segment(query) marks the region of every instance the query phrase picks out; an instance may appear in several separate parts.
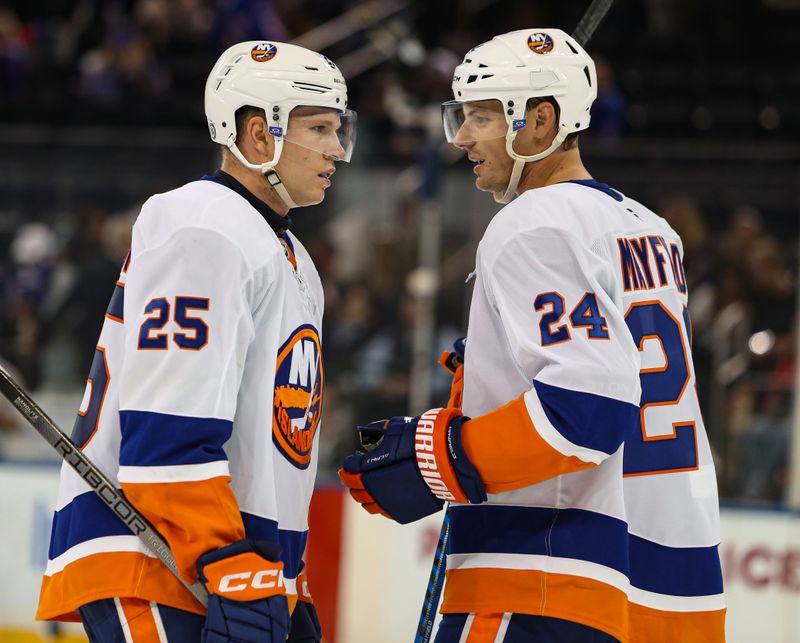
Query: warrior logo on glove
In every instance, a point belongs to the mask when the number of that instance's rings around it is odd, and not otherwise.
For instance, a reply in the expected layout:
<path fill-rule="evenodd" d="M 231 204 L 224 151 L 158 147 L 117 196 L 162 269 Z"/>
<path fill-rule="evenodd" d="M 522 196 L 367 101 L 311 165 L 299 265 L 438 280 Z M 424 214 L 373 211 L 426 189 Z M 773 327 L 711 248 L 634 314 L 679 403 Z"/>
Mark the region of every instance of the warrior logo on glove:
<path fill-rule="evenodd" d="M 295 330 L 279 351 L 276 369 L 273 416 L 273 442 L 284 456 L 296 467 L 305 469 L 309 466 L 314 437 L 319 424 L 324 376 L 319 337 L 315 328 L 310 325 L 304 325 Z"/>
<path fill-rule="evenodd" d="M 465 453 L 461 441 L 461 425 L 468 421 L 457 408 L 432 409 L 418 417 L 396 417 L 358 426 L 362 444 L 369 453 L 358 452 L 346 458 L 339 472 L 340 479 L 349 490 L 352 497 L 370 513 L 379 514 L 403 524 L 417 520 L 440 510 L 444 501 L 479 504 L 487 500 L 485 488 L 477 471 Z"/>

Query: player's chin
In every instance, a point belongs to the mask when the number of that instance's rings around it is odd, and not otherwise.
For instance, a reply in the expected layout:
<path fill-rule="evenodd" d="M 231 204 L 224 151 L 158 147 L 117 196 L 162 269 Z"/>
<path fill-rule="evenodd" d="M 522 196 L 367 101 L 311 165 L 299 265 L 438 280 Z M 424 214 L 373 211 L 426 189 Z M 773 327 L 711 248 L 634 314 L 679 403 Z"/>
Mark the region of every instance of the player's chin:
<path fill-rule="evenodd" d="M 325 186 L 321 185 L 306 185 L 300 194 L 298 194 L 294 201 L 298 206 L 303 207 L 310 205 L 316 205 L 323 202 L 325 199 Z"/>
<path fill-rule="evenodd" d="M 295 200 L 297 204 L 302 207 L 315 205 L 321 203 L 325 197 L 325 189 L 321 187 L 319 188 L 309 188 L 303 191 L 302 201 Z"/>
<path fill-rule="evenodd" d="M 486 192 L 496 192 L 497 190 L 496 182 L 491 181 L 486 177 L 481 176 L 477 176 L 475 180 L 475 186 L 478 190 Z"/>

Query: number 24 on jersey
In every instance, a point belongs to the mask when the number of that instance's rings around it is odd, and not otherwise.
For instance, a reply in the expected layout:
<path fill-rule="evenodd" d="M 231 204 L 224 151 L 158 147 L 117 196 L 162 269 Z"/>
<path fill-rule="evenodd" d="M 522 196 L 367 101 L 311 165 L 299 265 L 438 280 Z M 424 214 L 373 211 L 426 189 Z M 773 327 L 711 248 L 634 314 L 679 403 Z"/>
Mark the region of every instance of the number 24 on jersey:
<path fill-rule="evenodd" d="M 640 437 L 631 436 L 626 442 L 623 470 L 626 476 L 647 475 L 695 470 L 698 465 L 696 434 L 697 428 L 694 419 L 681 420 L 680 406 L 687 395 L 696 396 L 696 390 L 690 385 L 690 351 L 684 339 L 681 324 L 660 301 L 655 300 L 633 303 L 625 314 L 625 321 L 640 352 L 644 350 L 644 343 L 648 340 L 658 341 L 664 360 L 663 366 L 643 368 L 640 372 L 642 390 L 640 406 Z M 595 294 L 586 293 L 569 315 L 568 321 L 562 321 L 566 310 L 564 297 L 556 291 L 540 293 L 534 301 L 534 309 L 542 314 L 539 324 L 542 347 L 548 347 L 572 340 L 570 326 L 574 329 L 585 328 L 589 339 L 610 339 L 606 318 L 600 312 Z M 664 432 L 659 425 L 649 431 L 645 416 L 649 409 L 661 409 L 668 412 L 672 431 Z M 691 330 L 688 313 L 684 306 L 683 316 L 687 337 L 691 342 Z M 663 424 L 668 418 L 663 417 L 656 425 Z"/>

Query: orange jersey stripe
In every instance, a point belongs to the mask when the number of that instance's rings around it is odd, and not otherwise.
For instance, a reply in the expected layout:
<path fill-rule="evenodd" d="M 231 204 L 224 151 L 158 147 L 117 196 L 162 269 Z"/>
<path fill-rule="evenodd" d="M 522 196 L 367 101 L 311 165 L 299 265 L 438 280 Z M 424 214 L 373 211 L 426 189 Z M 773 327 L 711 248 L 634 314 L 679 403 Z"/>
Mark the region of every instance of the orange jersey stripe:
<path fill-rule="evenodd" d="M 725 643 L 725 609 L 705 612 L 669 612 L 652 609 L 631 603 L 629 607 L 631 630 L 630 643 Z"/>
<path fill-rule="evenodd" d="M 500 628 L 503 614 L 475 614 L 465 643 L 494 643 L 496 637 Z"/>
<path fill-rule="evenodd" d="M 488 493 L 499 493 L 532 485 L 559 475 L 586 469 L 597 466 L 573 456 L 566 456 L 552 447 L 543 439 L 534 426 L 526 407 L 524 397 L 520 396 L 515 400 L 488 413 L 465 422 L 462 427 L 462 443 L 470 461 L 479 473 Z"/>
<path fill-rule="evenodd" d="M 206 614 L 204 610 L 192 595 L 185 589 L 160 560 L 133 551 L 97 554 L 76 560 L 54 575 L 43 577 L 39 605 L 36 618 L 42 620 L 80 621 L 76 608 L 93 601 L 117 597 L 133 597 L 155 602 L 198 614 Z"/>
<path fill-rule="evenodd" d="M 198 481 L 166 483 L 121 483 L 125 495 L 164 537 L 173 553 L 181 576 L 191 583 L 198 579 L 196 561 L 202 554 L 245 538 L 245 530 L 237 502 L 229 484 L 230 476 L 222 476 Z"/>
<path fill-rule="evenodd" d="M 625 643 L 629 643 L 628 629 L 628 605 L 625 593 L 609 585 L 590 579 L 570 575 L 547 573 L 536 570 L 523 570 L 477 568 L 473 569 L 456 569 L 447 571 L 442 613 L 475 613 L 490 614 L 502 612 L 509 612 L 548 616 L 573 621 L 604 631 Z"/>
<path fill-rule="evenodd" d="M 122 624 L 123 629 L 127 627 L 130 633 L 133 643 L 163 643 L 159 635 L 154 616 L 149 602 L 133 598 L 121 598 L 120 603 L 125 620 Z"/>
<path fill-rule="evenodd" d="M 178 581 L 160 560 L 133 552 L 99 553 L 82 558 L 66 566 L 63 571 L 51 576 L 43 576 L 39 604 L 36 616 L 37 620 L 51 620 L 79 622 L 77 608 L 93 601 L 117 597 L 136 598 L 148 602 L 153 602 L 198 614 L 204 615 L 205 611 L 196 600 Z M 290 613 L 297 602 L 297 595 L 287 595 Z"/>

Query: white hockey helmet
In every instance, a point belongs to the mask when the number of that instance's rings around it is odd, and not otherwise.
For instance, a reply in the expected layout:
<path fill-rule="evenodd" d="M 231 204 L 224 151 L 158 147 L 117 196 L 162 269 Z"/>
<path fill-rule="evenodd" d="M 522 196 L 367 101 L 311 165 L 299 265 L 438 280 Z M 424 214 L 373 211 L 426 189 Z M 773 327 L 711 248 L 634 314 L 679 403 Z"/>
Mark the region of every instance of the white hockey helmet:
<path fill-rule="evenodd" d="M 570 133 L 581 131 L 589 126 L 591 106 L 597 94 L 595 65 L 591 58 L 573 38 L 558 28 L 520 30 L 500 35 L 468 51 L 463 61 L 455 70 L 452 85 L 454 100 L 443 104 L 442 109 L 445 132 L 448 141 L 452 143 L 465 121 L 463 104 L 474 101 L 499 100 L 505 113 L 506 127 L 500 132 L 487 132 L 485 136 L 491 138 L 506 137 L 506 152 L 515 160 L 511 180 L 504 194 L 494 196 L 499 202 L 506 203 L 513 198 L 525 163 L 542 159 L 559 147 Z M 554 97 L 559 109 L 558 130 L 552 144 L 545 150 L 535 155 L 523 156 L 514 152 L 513 143 L 518 131 L 527 125 L 526 106 L 530 98 Z M 479 140 L 480 133 L 473 140 Z"/>
<path fill-rule="evenodd" d="M 344 152 L 337 160 L 350 161 L 356 138 L 356 113 L 347 109 L 347 87 L 340 70 L 329 58 L 300 46 L 272 41 L 249 41 L 233 45 L 221 55 L 210 72 L 205 89 L 205 111 L 212 141 L 225 146 L 248 168 L 262 171 L 289 207 L 296 207 L 274 169 L 280 158 L 284 142 L 294 142 L 287 135 L 290 114 L 293 108 L 303 106 L 330 108 L 340 113 L 341 125 L 336 134 Z M 245 105 L 263 109 L 272 135 L 276 142 L 274 157 L 265 164 L 253 164 L 246 159 L 236 145 L 236 111 Z"/>

